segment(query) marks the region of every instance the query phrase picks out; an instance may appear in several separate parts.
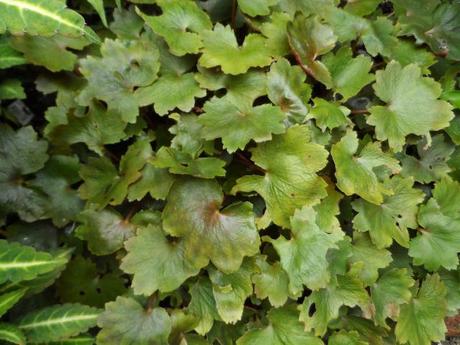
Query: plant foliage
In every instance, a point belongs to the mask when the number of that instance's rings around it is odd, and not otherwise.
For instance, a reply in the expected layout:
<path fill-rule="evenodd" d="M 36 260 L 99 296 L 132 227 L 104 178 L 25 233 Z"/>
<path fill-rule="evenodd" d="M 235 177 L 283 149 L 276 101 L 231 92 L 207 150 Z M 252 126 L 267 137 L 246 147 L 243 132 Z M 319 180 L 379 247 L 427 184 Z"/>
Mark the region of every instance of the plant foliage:
<path fill-rule="evenodd" d="M 460 2 L 451 0 L 0 0 L 0 333 L 0 344 L 137 345 L 375 345 L 394 344 L 427 345 L 446 337 L 445 317 L 456 315 L 460 305 Z"/>

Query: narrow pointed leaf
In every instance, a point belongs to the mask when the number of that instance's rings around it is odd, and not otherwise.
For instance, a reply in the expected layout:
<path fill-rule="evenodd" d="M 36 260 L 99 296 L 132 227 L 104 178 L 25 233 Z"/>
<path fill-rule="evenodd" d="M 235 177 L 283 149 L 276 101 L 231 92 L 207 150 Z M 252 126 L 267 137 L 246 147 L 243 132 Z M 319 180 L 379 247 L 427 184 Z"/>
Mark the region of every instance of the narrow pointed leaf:
<path fill-rule="evenodd" d="M 48 307 L 37 311 L 31 312 L 20 319 L 19 323 L 19 327 L 26 335 L 29 343 L 44 343 L 58 340 L 70 337 L 86 331 L 90 328 L 95 326 L 100 313 L 100 309 L 78 304 L 66 304 Z"/>

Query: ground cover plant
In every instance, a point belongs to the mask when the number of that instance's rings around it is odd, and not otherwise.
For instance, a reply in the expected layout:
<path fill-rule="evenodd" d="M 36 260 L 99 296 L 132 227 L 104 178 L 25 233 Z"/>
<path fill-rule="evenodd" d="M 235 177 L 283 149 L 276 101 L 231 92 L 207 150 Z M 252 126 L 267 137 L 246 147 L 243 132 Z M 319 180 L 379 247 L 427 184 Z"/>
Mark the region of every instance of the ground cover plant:
<path fill-rule="evenodd" d="M 0 342 L 17 344 L 184 345 L 386 345 L 395 344 L 428 345 L 445 337 L 445 319 L 460 309 L 460 114 L 459 72 L 460 68 L 460 2 L 443 0 L 206 0 L 0 0 Z"/>

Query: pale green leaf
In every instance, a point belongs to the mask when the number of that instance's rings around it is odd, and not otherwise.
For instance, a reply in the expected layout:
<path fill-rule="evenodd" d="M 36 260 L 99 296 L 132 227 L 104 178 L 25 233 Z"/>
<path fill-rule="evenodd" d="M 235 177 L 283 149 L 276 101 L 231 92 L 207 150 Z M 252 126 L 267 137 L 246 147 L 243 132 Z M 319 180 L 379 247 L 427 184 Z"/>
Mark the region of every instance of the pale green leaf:
<path fill-rule="evenodd" d="M 439 99 L 442 90 L 440 84 L 431 78 L 422 76 L 420 67 L 414 64 L 402 67 L 400 63 L 393 61 L 382 71 L 376 71 L 376 82 L 373 86 L 376 94 L 387 105 L 383 106 L 377 105 L 370 108 L 371 115 L 367 117 L 367 123 L 375 127 L 377 139 L 382 140 L 388 140 L 390 147 L 396 151 L 401 151 L 407 135 L 412 134 L 421 135 L 429 137 L 431 131 L 443 129 L 449 125 L 449 121 L 454 117 L 451 104 Z"/>
<path fill-rule="evenodd" d="M 336 232 L 329 234 L 323 229 L 319 228 L 317 224 L 317 214 L 312 207 L 305 207 L 296 211 L 291 219 L 291 230 L 292 238 L 288 240 L 281 236 L 275 240 L 270 240 L 279 255 L 281 265 L 289 277 L 289 289 L 291 294 L 295 296 L 299 295 L 303 290 L 304 285 L 311 290 L 316 290 L 326 287 L 330 280 L 330 274 L 328 268 L 327 254 L 330 249 L 338 248 L 336 244 L 344 235 L 340 232 Z"/>
<path fill-rule="evenodd" d="M 289 296 L 289 278 L 286 272 L 284 271 L 279 262 L 271 264 L 266 261 L 266 256 L 257 256 L 256 261 L 258 269 L 257 273 L 253 274 L 252 279 L 254 286 L 254 291 L 257 297 L 261 299 L 269 298 L 268 299 L 273 307 L 280 307 L 285 304 Z"/>
<path fill-rule="evenodd" d="M 360 148 L 356 132 L 349 130 L 340 141 L 332 146 L 331 152 L 336 168 L 337 185 L 339 189 L 347 195 L 357 194 L 367 201 L 378 205 L 382 203 L 384 199 L 384 195 L 391 195 L 392 191 L 379 181 L 374 169 L 380 167 L 387 167 L 391 172 L 396 173 L 400 170 L 398 162 L 391 154 L 382 151 L 380 143 L 376 142 L 368 142 L 364 147 Z"/>
<path fill-rule="evenodd" d="M 186 54 L 194 54 L 198 53 L 203 44 L 200 35 L 204 30 L 208 30 L 212 28 L 212 24 L 207 14 L 198 6 L 196 2 L 188 0 L 160 0 L 156 2 L 162 10 L 161 16 L 147 16 L 137 9 L 137 12 L 153 30 L 157 34 L 163 37 L 167 43 L 171 52 L 175 55 L 182 56 Z"/>
<path fill-rule="evenodd" d="M 154 307 L 148 310 L 144 310 L 142 306 L 133 298 L 119 296 L 114 302 L 106 303 L 105 310 L 99 317 L 97 323 L 101 330 L 97 336 L 97 344 L 102 345 L 124 345 L 128 344 L 145 345 L 167 345 L 172 325 L 170 317 L 164 308 L 158 307 Z"/>
<path fill-rule="evenodd" d="M 445 298 L 446 292 L 446 288 L 436 273 L 435 275 L 427 276 L 419 288 L 415 290 L 412 298 L 410 302 L 401 306 L 400 314 L 396 325 L 395 332 L 397 340 L 403 344 L 408 343 L 411 345 L 429 345 L 434 341 L 439 341 L 444 339 L 447 330 L 444 321 L 447 311 L 447 306 Z"/>
<path fill-rule="evenodd" d="M 278 0 L 238 0 L 238 5 L 242 12 L 249 15 L 253 17 L 260 16 L 265 16 L 270 14 L 270 8 L 278 3 Z"/>
<path fill-rule="evenodd" d="M 302 123 L 308 112 L 307 103 L 310 98 L 312 90 L 309 84 L 305 83 L 306 75 L 299 66 L 291 66 L 289 62 L 284 58 L 271 65 L 270 71 L 267 75 L 267 82 L 268 96 L 272 102 L 280 107 L 282 111 L 286 113 L 290 121 Z"/>
<path fill-rule="evenodd" d="M 227 274 L 222 273 L 217 270 L 213 269 L 208 270 L 211 282 L 212 282 L 212 289 L 218 315 L 226 323 L 235 323 L 241 319 L 243 312 L 245 300 L 252 294 L 253 290 L 251 276 L 254 272 L 255 268 L 254 261 L 247 258 L 242 264 L 238 271 Z"/>
<path fill-rule="evenodd" d="M 168 292 L 177 289 L 188 277 L 193 276 L 199 273 L 199 268 L 194 267 L 186 258 L 186 242 L 182 239 L 168 239 L 160 226 L 151 225 L 137 230 L 137 235 L 126 241 L 125 246 L 128 253 L 123 259 L 120 268 L 127 273 L 134 274 L 132 286 L 136 294 L 150 295 L 158 290 L 161 292 Z"/>
<path fill-rule="evenodd" d="M 410 289 L 414 284 L 413 280 L 409 275 L 406 269 L 392 269 L 383 273 L 379 279 L 371 286 L 371 297 L 374 309 L 373 312 L 373 317 L 377 324 L 383 327 L 388 328 L 386 321 L 386 317 L 397 321 L 400 311 L 400 306 L 409 302 L 412 296 Z"/>
<path fill-rule="evenodd" d="M 362 199 L 355 200 L 352 204 L 354 210 L 358 212 L 353 221 L 354 228 L 360 232 L 368 231 L 373 243 L 379 248 L 388 247 L 395 241 L 402 246 L 408 247 L 409 243 L 409 236 L 408 227 L 413 229 L 417 227 L 416 215 L 418 211 L 418 205 L 424 200 L 425 194 L 420 190 L 413 188 L 414 181 L 410 178 L 405 179 L 398 176 L 392 178 L 384 181 L 384 188 L 391 191 L 391 195 L 385 195 L 382 204 L 378 205 L 368 202 Z"/>
<path fill-rule="evenodd" d="M 418 216 L 418 222 L 422 228 L 419 228 L 419 234 L 411 240 L 409 251 L 409 255 L 414 258 L 415 265 L 424 265 L 428 270 L 433 271 L 438 270 L 441 266 L 449 270 L 457 268 L 459 262 L 458 255 L 460 251 L 460 213 L 457 206 L 460 189 L 460 183 L 446 178 L 437 183 L 433 191 L 433 197 L 425 205 L 421 206 Z"/>
<path fill-rule="evenodd" d="M 203 53 L 198 61 L 200 65 L 208 68 L 217 66 L 221 66 L 223 72 L 227 74 L 231 74 L 235 75 L 247 72 L 250 67 L 263 67 L 270 64 L 271 59 L 267 45 L 263 36 L 256 34 L 251 34 L 247 35 L 242 46 L 238 45 L 235 35 L 230 26 L 224 26 L 218 22 L 212 31 L 208 30 L 202 32 L 203 44 Z"/>

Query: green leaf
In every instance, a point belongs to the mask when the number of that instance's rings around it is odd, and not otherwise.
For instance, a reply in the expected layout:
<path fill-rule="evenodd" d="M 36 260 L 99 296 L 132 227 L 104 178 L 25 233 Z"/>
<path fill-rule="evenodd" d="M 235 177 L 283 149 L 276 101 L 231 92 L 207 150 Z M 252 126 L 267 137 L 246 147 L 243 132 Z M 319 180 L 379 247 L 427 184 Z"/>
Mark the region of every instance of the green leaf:
<path fill-rule="evenodd" d="M 243 13 L 247 14 L 252 17 L 261 16 L 265 16 L 271 13 L 269 8 L 277 4 L 279 0 L 238 0 L 238 5 L 240 9 Z"/>
<path fill-rule="evenodd" d="M 169 173 L 167 169 L 158 168 L 150 164 L 146 164 L 141 172 L 142 176 L 134 183 L 129 186 L 128 199 L 130 201 L 137 200 L 139 201 L 148 194 L 153 198 L 156 199 L 164 200 L 167 196 L 171 187 L 175 180 L 174 176 Z"/>
<path fill-rule="evenodd" d="M 313 292 L 305 300 L 302 306 L 299 307 L 301 311 L 300 320 L 304 322 L 306 331 L 314 330 L 315 335 L 321 336 L 326 333 L 329 322 L 339 316 L 339 309 L 344 305 L 349 307 L 362 306 L 367 304 L 369 298 L 362 281 L 355 274 L 350 272 L 345 275 L 339 275 L 325 288 Z M 315 310 L 313 314 L 308 313 L 313 306 L 315 306 Z"/>
<path fill-rule="evenodd" d="M 2 181 L 14 172 L 23 175 L 31 174 L 41 169 L 44 165 L 48 158 L 47 151 L 48 145 L 46 141 L 37 138 L 37 134 L 31 126 L 23 127 L 16 132 L 7 125 L 0 125 L 0 152 L 2 159 L 0 162 L 0 177 Z"/>
<path fill-rule="evenodd" d="M 341 232 L 341 226 L 338 217 L 340 215 L 340 211 L 339 204 L 343 196 L 342 194 L 337 191 L 332 183 L 328 183 L 327 188 L 326 186 L 327 196 L 322 199 L 320 203 L 313 206 L 313 209 L 317 212 L 316 222 L 319 227 L 329 233 L 337 232 Z"/>
<path fill-rule="evenodd" d="M 293 21 L 288 24 L 288 36 L 289 44 L 295 56 L 298 63 L 312 76 L 330 88 L 332 84 L 332 80 L 331 75 L 327 68 L 321 61 L 317 60 L 317 57 L 327 53 L 333 49 L 336 43 L 337 38 L 330 26 L 322 24 L 317 16 L 306 17 L 298 12 Z"/>
<path fill-rule="evenodd" d="M 148 93 L 149 104 L 153 102 L 155 111 L 160 115 L 166 115 L 168 112 L 177 108 L 185 112 L 189 112 L 194 106 L 195 102 L 195 98 L 201 98 L 206 95 L 206 91 L 200 88 L 194 78 L 194 73 L 186 73 L 181 75 L 173 74 L 163 74 L 152 86 L 145 89 L 144 92 Z"/>
<path fill-rule="evenodd" d="M 120 7 L 113 10 L 113 21 L 109 25 L 110 30 L 116 34 L 119 38 L 128 39 L 137 39 L 144 25 L 144 21 L 135 13 L 135 8 L 130 6 L 127 10 Z"/>
<path fill-rule="evenodd" d="M 323 345 L 321 339 L 316 337 L 310 333 L 305 331 L 298 319 L 298 312 L 291 306 L 287 306 L 279 309 L 272 309 L 268 314 L 269 324 L 264 328 L 256 328 L 250 330 L 237 340 L 236 345 L 293 345 L 300 344 Z"/>
<path fill-rule="evenodd" d="M 372 82 L 375 78 L 373 74 L 369 73 L 373 63 L 371 59 L 364 55 L 359 55 L 356 57 L 352 57 L 352 50 L 348 47 L 341 47 L 335 54 L 331 53 L 327 54 L 322 60 L 331 75 L 332 81 L 332 88 L 336 94 L 337 93 L 343 96 L 342 101 L 346 101 L 351 97 L 356 95 L 364 86 Z"/>
<path fill-rule="evenodd" d="M 125 242 L 125 247 L 128 253 L 122 260 L 121 269 L 127 273 L 133 274 L 132 288 L 136 294 L 150 295 L 158 290 L 161 292 L 168 292 L 177 289 L 186 279 L 199 273 L 200 268 L 196 268 L 185 258 L 187 249 L 185 240 L 181 239 L 168 239 L 160 226 L 150 225 L 145 228 L 141 228 L 137 231 L 137 235 Z"/>
<path fill-rule="evenodd" d="M 409 303 L 401 306 L 400 314 L 396 325 L 395 332 L 397 340 L 401 343 L 408 343 L 412 345 L 430 345 L 432 341 L 438 341 L 443 340 L 447 329 L 444 323 L 444 317 L 446 316 L 447 308 L 445 297 L 446 293 L 446 288 L 436 273 L 426 278 L 418 289 L 413 293 L 413 297 Z"/>
<path fill-rule="evenodd" d="M 203 136 L 203 127 L 199 122 L 199 117 L 194 114 L 182 114 L 173 113 L 169 117 L 177 122 L 177 123 L 169 128 L 169 132 L 175 136 L 171 140 L 171 148 L 185 154 L 187 154 L 193 158 L 198 157 L 203 151 L 212 153 L 214 150 L 212 142 L 208 142 L 202 138 Z"/>
<path fill-rule="evenodd" d="M 263 67 L 270 64 L 271 58 L 263 36 L 256 34 L 251 34 L 247 35 L 243 44 L 239 46 L 235 36 L 230 26 L 224 26 L 218 22 L 212 31 L 207 29 L 201 33 L 203 41 L 203 53 L 198 61 L 200 65 L 207 68 L 221 66 L 222 71 L 226 74 L 231 74 L 235 75 L 247 72 L 250 67 Z"/>
<path fill-rule="evenodd" d="M 64 125 L 56 126 L 49 135 L 52 139 L 61 140 L 69 144 L 81 143 L 85 143 L 89 149 L 103 156 L 104 149 L 104 145 L 116 143 L 126 138 L 125 130 L 126 124 L 117 111 L 104 109 L 102 105 L 97 102 L 92 102 L 87 113 L 82 116 L 76 116 L 71 113 L 68 114 L 66 123 Z"/>
<path fill-rule="evenodd" d="M 24 64 L 27 62 L 21 53 L 12 48 L 11 45 L 10 40 L 3 36 L 0 40 L 0 69 L 4 69 Z"/>
<path fill-rule="evenodd" d="M 412 295 L 410 289 L 415 284 L 406 269 L 390 269 L 381 275 L 381 276 L 371 287 L 371 297 L 373 305 L 373 317 L 376 323 L 381 326 L 387 328 L 386 317 L 397 321 L 400 311 L 401 305 L 408 303 L 411 299 Z"/>
<path fill-rule="evenodd" d="M 368 202 L 362 199 L 355 200 L 352 204 L 354 210 L 359 213 L 353 218 L 353 224 L 355 229 L 362 232 L 368 231 L 373 243 L 379 248 L 389 247 L 395 239 L 401 246 L 408 247 L 409 243 L 409 235 L 408 228 L 416 229 L 417 225 L 416 215 L 418 211 L 418 205 L 424 200 L 425 194 L 420 190 L 412 188 L 414 182 L 410 177 L 406 179 L 396 176 L 391 179 L 385 180 L 383 184 L 385 189 L 391 191 L 391 195 L 385 195 L 382 204 L 378 205 Z"/>
<path fill-rule="evenodd" d="M 23 87 L 20 80 L 16 79 L 7 79 L 0 82 L 0 100 L 21 99 L 25 99 L 26 95 Z"/>
<path fill-rule="evenodd" d="M 357 194 L 365 200 L 371 203 L 379 205 L 384 201 L 384 195 L 391 195 L 392 191 L 387 188 L 384 184 L 380 182 L 374 170 L 380 167 L 387 167 L 391 172 L 395 173 L 399 172 L 399 163 L 390 153 L 382 152 L 380 143 L 376 142 L 369 142 L 363 147 L 359 147 L 360 145 L 356 132 L 348 130 L 345 136 L 342 137 L 340 141 L 332 146 L 331 152 L 336 168 L 337 187 L 347 195 Z"/>
<path fill-rule="evenodd" d="M 88 164 L 84 165 L 80 170 L 80 175 L 85 182 L 79 188 L 81 197 L 95 203 L 100 208 L 104 208 L 107 204 L 116 205 L 121 204 L 128 193 L 128 187 L 142 177 L 141 171 L 148 161 L 152 158 L 153 152 L 150 143 L 149 137 L 140 137 L 135 143 L 131 144 L 126 152 L 121 158 L 118 170 L 113 165 L 110 160 L 105 157 L 96 158 L 92 157 L 88 160 Z"/>
<path fill-rule="evenodd" d="M 44 343 L 58 340 L 76 335 L 87 330 L 96 325 L 97 319 L 100 313 L 100 309 L 78 304 L 66 304 L 62 305 L 57 305 L 31 312 L 27 314 L 19 320 L 19 327 L 26 335 L 28 342 L 33 343 Z"/>
<path fill-rule="evenodd" d="M 288 119 L 292 122 L 302 123 L 308 112 L 307 103 L 310 98 L 312 90 L 309 84 L 305 83 L 306 75 L 299 66 L 291 66 L 286 59 L 282 58 L 270 66 L 270 71 L 267 75 L 267 81 L 268 97 L 274 104 L 279 106 L 283 112 L 287 114 Z"/>
<path fill-rule="evenodd" d="M 158 307 L 152 309 L 144 310 L 140 304 L 132 298 L 119 296 L 114 302 L 107 303 L 104 312 L 99 316 L 98 325 L 101 329 L 97 336 L 97 344 L 104 345 L 128 344 L 145 345 L 155 344 L 164 345 L 168 345 L 168 337 L 171 331 L 171 321 L 169 316 L 165 309 Z"/>
<path fill-rule="evenodd" d="M 256 258 L 256 263 L 258 268 L 257 273 L 253 274 L 252 279 L 256 296 L 261 299 L 269 298 L 268 299 L 273 307 L 280 307 L 285 304 L 289 296 L 289 277 L 278 262 L 271 264 L 266 261 L 266 256 L 261 255 Z"/>
<path fill-rule="evenodd" d="M 267 39 L 267 46 L 273 56 L 277 57 L 281 57 L 287 55 L 290 51 L 290 49 L 287 37 L 287 25 L 290 20 L 290 16 L 284 12 L 273 12 L 269 18 L 266 18 L 271 21 L 266 21 L 260 25 L 260 31 Z"/>
<path fill-rule="evenodd" d="M 447 301 L 448 315 L 451 316 L 457 315 L 458 309 L 460 309 L 460 270 L 459 269 L 450 271 L 444 270 L 440 271 L 440 275 L 443 282 L 447 289 L 447 293 L 446 297 Z"/>
<path fill-rule="evenodd" d="M 246 73 L 237 75 L 229 75 L 215 72 L 213 69 L 206 69 L 198 66 L 199 73 L 195 74 L 195 78 L 201 86 L 199 87 L 214 91 L 225 91 L 225 98 L 235 104 L 242 103 L 247 104 L 251 104 L 260 96 L 266 95 L 267 91 L 267 79 L 265 73 L 257 70 L 250 70 Z"/>
<path fill-rule="evenodd" d="M 44 2 L 40 0 L 0 0 L 0 33 L 7 31 L 15 35 L 20 35 L 25 32 L 31 35 L 52 36 L 57 33 L 73 37 L 84 36 L 93 43 L 99 43 L 100 41 L 98 37 L 91 28 L 86 25 L 83 17 L 73 10 L 66 8 L 66 4 L 59 0 L 51 0 Z"/>
<path fill-rule="evenodd" d="M 291 230 L 292 238 L 288 240 L 281 236 L 275 240 L 270 240 L 279 255 L 281 265 L 289 277 L 289 289 L 291 294 L 295 296 L 299 295 L 305 286 L 311 290 L 317 290 L 326 287 L 330 280 L 330 274 L 328 268 L 328 262 L 326 256 L 328 251 L 333 248 L 338 248 L 336 244 L 344 235 L 339 232 L 328 234 L 326 229 L 319 228 L 316 222 L 317 218 L 317 213 L 310 207 L 305 207 L 296 211 L 291 219 Z"/>
<path fill-rule="evenodd" d="M 376 82 L 373 86 L 376 94 L 387 106 L 374 106 L 370 108 L 371 115 L 367 117 L 367 123 L 375 127 L 377 139 L 382 140 L 388 140 L 390 147 L 396 151 L 401 151 L 405 141 L 405 137 L 409 134 L 423 135 L 429 137 L 429 132 L 433 130 L 439 130 L 448 126 L 453 117 L 452 107 L 449 103 L 438 99 L 441 94 L 441 86 L 431 78 L 422 76 L 420 68 L 414 64 L 402 67 L 400 63 L 393 61 L 387 65 L 384 71 L 376 71 Z M 422 117 L 424 121 L 419 121 Z"/>
<path fill-rule="evenodd" d="M 10 324 L 4 323 L 0 323 L 0 340 L 7 341 L 5 342 L 20 345 L 25 345 L 26 343 L 26 339 L 23 333 L 17 326 Z"/>
<path fill-rule="evenodd" d="M 2 316 L 21 299 L 25 294 L 27 290 L 28 289 L 22 288 L 0 295 L 0 317 Z"/>
<path fill-rule="evenodd" d="M 347 117 L 350 113 L 349 109 L 336 103 L 333 103 L 321 98 L 313 98 L 314 105 L 309 112 L 309 116 L 315 119 L 317 125 L 323 132 L 327 129 L 332 129 L 343 126 L 349 125 L 352 121 Z"/>
<path fill-rule="evenodd" d="M 64 258 L 57 256 L 54 257 L 50 254 L 46 252 L 37 251 L 32 247 L 28 246 L 24 246 L 16 242 L 10 243 L 5 240 L 0 240 L 0 284 L 8 281 L 15 283 L 25 280 L 30 280 L 36 278 L 38 275 L 49 272 L 62 265 L 63 262 L 68 262 Z"/>
<path fill-rule="evenodd" d="M 243 149 L 251 139 L 257 142 L 261 142 L 268 141 L 272 138 L 272 134 L 280 134 L 285 131 L 285 127 L 283 123 L 284 115 L 280 108 L 267 104 L 254 107 L 249 103 L 234 103 L 226 97 L 218 98 L 215 97 L 205 103 L 203 108 L 205 113 L 199 117 L 199 122 L 203 127 L 203 137 L 208 140 L 222 138 L 223 145 L 230 153 L 234 152 L 238 149 Z"/>
<path fill-rule="evenodd" d="M 460 183 L 446 179 L 437 183 L 433 192 L 433 197 L 428 201 L 426 205 L 421 206 L 418 216 L 418 223 L 424 228 L 419 228 L 419 234 L 411 240 L 409 251 L 409 255 L 414 258 L 414 264 L 419 265 L 424 265 L 428 270 L 433 271 L 438 270 L 441 266 L 449 270 L 457 268 L 459 262 L 458 255 L 460 251 L 460 237 L 459 233 L 460 225 L 460 217 L 458 209 L 454 205 L 458 205 L 458 201 L 460 190 Z"/>
<path fill-rule="evenodd" d="M 446 54 L 448 58 L 455 60 L 460 60 L 460 41 L 458 37 L 460 30 L 460 7 L 458 3 L 442 3 L 438 0 L 434 1 L 430 1 L 424 0 L 419 2 L 411 0 L 397 0 L 396 5 L 401 8 L 399 19 L 402 31 L 401 34 L 408 35 L 414 35 L 418 43 L 427 43 L 433 51 L 439 54 Z"/>
<path fill-rule="evenodd" d="M 125 219 L 116 211 L 110 208 L 107 208 L 99 211 L 88 209 L 81 212 L 79 216 L 79 220 L 81 223 L 76 230 L 75 234 L 79 238 L 86 241 L 89 249 L 92 253 L 98 255 L 107 255 L 115 252 L 123 247 L 123 242 L 134 235 L 135 228 L 129 221 Z"/>
<path fill-rule="evenodd" d="M 381 1 L 377 0 L 355 0 L 353 1 L 348 1 L 344 8 L 347 11 L 354 14 L 361 16 L 365 16 L 370 14 L 375 11 Z"/>
<path fill-rule="evenodd" d="M 61 273 L 65 268 L 72 254 L 73 249 L 60 249 L 55 254 L 55 260 L 61 262 L 51 270 L 45 273 L 39 275 L 31 280 L 23 280 L 19 282 L 15 283 L 8 283 L 3 285 L 0 291 L 11 291 L 15 289 L 25 288 L 27 289 L 26 296 L 31 296 L 37 294 L 41 292 L 54 283 Z"/>
<path fill-rule="evenodd" d="M 43 66 L 49 70 L 55 72 L 61 71 L 63 70 L 72 71 L 77 61 L 77 55 L 66 49 L 70 48 L 76 50 L 80 50 L 89 44 L 84 38 L 71 38 L 58 35 L 51 37 L 46 37 L 25 35 L 23 36 L 18 36 L 11 39 L 11 44 L 13 48 L 23 53 L 28 62 L 36 65 Z M 48 53 L 43 54 L 43 50 Z"/>
<path fill-rule="evenodd" d="M 70 186 L 80 181 L 78 174 L 79 165 L 78 158 L 74 156 L 53 155 L 47 162 L 44 168 L 37 173 L 35 179 L 30 182 L 30 186 L 40 189 L 48 198 L 45 208 L 47 217 L 50 217 L 55 225 L 60 227 L 66 225 L 72 220 L 76 220 L 77 216 L 82 209 L 82 202 L 78 196 L 77 191 Z"/>
<path fill-rule="evenodd" d="M 191 301 L 188 307 L 188 310 L 191 314 L 196 316 L 198 320 L 198 324 L 195 328 L 195 330 L 198 334 L 203 335 L 209 332 L 213 325 L 215 320 L 220 320 L 220 317 L 218 313 L 212 287 L 212 284 L 208 278 L 200 277 L 190 288 Z"/>
<path fill-rule="evenodd" d="M 388 332 L 383 328 L 375 326 L 372 321 L 364 318 L 352 315 L 342 316 L 339 326 L 352 333 L 358 332 L 362 339 L 366 340 L 370 345 L 382 345 L 392 341 L 395 342 L 390 338 L 389 340 Z"/>
<path fill-rule="evenodd" d="M 91 336 L 87 335 L 89 336 L 79 336 L 75 337 L 47 343 L 49 345 L 93 345 L 95 342 L 95 338 Z"/>
<path fill-rule="evenodd" d="M 448 174 L 452 170 L 447 163 L 456 148 L 453 145 L 445 141 L 444 136 L 440 134 L 433 136 L 430 146 L 426 139 L 419 140 L 416 147 L 418 157 L 404 153 L 399 154 L 399 158 L 402 166 L 401 175 L 406 176 L 413 176 L 416 182 L 425 183 L 435 182 Z"/>
<path fill-rule="evenodd" d="M 294 215 L 295 210 L 306 205 L 312 205 L 318 202 L 320 198 L 326 196 L 325 189 L 325 182 L 315 173 L 325 167 L 328 154 L 322 146 L 312 142 L 311 135 L 308 127 L 295 125 L 289 128 L 285 134 L 274 136 L 271 141 L 259 144 L 252 150 L 252 160 L 265 171 L 265 175 L 254 175 L 244 176 L 237 180 L 236 184 L 231 193 L 255 191 L 262 196 L 266 203 L 266 214 L 278 225 L 289 227 L 290 223 L 290 217 Z"/>
<path fill-rule="evenodd" d="M 170 173 L 182 175 L 188 175 L 207 179 L 211 179 L 217 176 L 224 176 L 226 171 L 222 168 L 225 166 L 225 161 L 214 157 L 202 157 L 194 158 L 189 154 L 166 147 L 162 147 L 157 153 L 153 163 L 155 167 L 162 168 L 168 168 Z"/>
<path fill-rule="evenodd" d="M 102 23 L 107 27 L 108 26 L 104 6 L 104 0 L 87 0 L 91 5 L 97 13 L 101 19 Z"/>
<path fill-rule="evenodd" d="M 218 315 L 226 323 L 230 323 L 234 324 L 242 318 L 245 300 L 252 294 L 253 290 L 251 276 L 255 269 L 254 261 L 247 259 L 242 264 L 238 271 L 227 274 L 222 273 L 214 269 L 208 269 L 209 274 L 212 285 L 212 289 Z"/>
<path fill-rule="evenodd" d="M 358 274 L 366 286 L 373 284 L 379 276 L 379 270 L 388 266 L 392 260 L 391 252 L 385 249 L 379 249 L 373 246 L 369 236 L 357 233 L 355 233 L 354 236 L 352 250 L 352 254 L 349 260 L 351 264 L 358 263 L 362 265 L 362 268 Z"/>
<path fill-rule="evenodd" d="M 158 48 L 144 35 L 142 39 L 135 40 L 116 40 L 106 39 L 101 47 L 101 57 L 89 56 L 80 61 L 80 71 L 87 80 L 87 85 L 79 95 L 77 101 L 82 105 L 89 105 L 94 97 L 107 103 L 109 110 L 115 111 L 121 114 L 122 119 L 126 122 L 134 123 L 139 113 L 139 101 L 133 96 L 135 91 L 138 93 L 155 81 L 160 67 Z"/>
<path fill-rule="evenodd" d="M 148 16 L 137 10 L 137 12 L 153 30 L 157 34 L 163 37 L 169 46 L 171 53 L 178 56 L 182 56 L 186 54 L 197 54 L 203 45 L 200 35 L 204 30 L 210 30 L 213 26 L 208 16 L 194 1 L 186 0 L 174 0 L 170 1 L 162 0 L 157 2 L 163 13 L 159 16 Z"/>
<path fill-rule="evenodd" d="M 214 180 L 201 180 L 188 178 L 176 182 L 171 189 L 163 215 L 163 228 L 170 235 L 183 238 L 185 249 L 185 258 L 198 268 L 205 267 L 210 260 L 221 272 L 230 273 L 236 271 L 240 266 L 245 256 L 251 256 L 257 253 L 260 242 L 254 220 L 252 205 L 248 202 L 241 202 L 232 204 L 221 210 L 223 195 L 220 185 Z"/>
<path fill-rule="evenodd" d="M 343 330 L 340 331 L 335 333 L 328 339 L 329 341 L 328 345 L 368 345 L 369 343 L 363 340 L 362 339 L 359 333 L 355 331 L 347 332 Z"/>
<path fill-rule="evenodd" d="M 80 303 L 92 306 L 103 307 L 106 302 L 114 300 L 117 296 L 126 292 L 125 284 L 125 280 L 122 276 L 122 272 L 118 271 L 107 273 L 102 271 L 91 259 L 78 256 L 68 263 L 65 270 L 61 275 L 56 283 L 57 291 L 61 301 L 65 303 Z"/>
<path fill-rule="evenodd" d="M 424 49 L 418 49 L 412 42 L 404 40 L 398 39 L 397 36 L 401 30 L 397 26 L 393 25 L 392 21 L 385 17 L 377 17 L 376 20 L 366 22 L 366 30 L 362 35 L 362 39 L 368 53 L 372 56 L 376 56 L 380 54 L 388 59 L 397 61 L 404 66 L 414 63 L 418 64 L 422 69 L 424 73 L 429 73 L 428 68 L 435 63 L 435 59 L 434 55 Z"/>
<path fill-rule="evenodd" d="M 30 127 L 22 127 L 16 132 L 7 125 L 0 125 L 0 159 L 0 187 L 3 192 L 0 195 L 0 217 L 16 211 L 20 218 L 26 221 L 32 222 L 43 217 L 46 210 L 46 199 L 41 192 L 29 187 L 22 175 L 26 175 L 31 174 L 43 168 L 48 158 L 47 152 L 48 148 L 48 142 L 37 138 L 37 133 Z"/>

